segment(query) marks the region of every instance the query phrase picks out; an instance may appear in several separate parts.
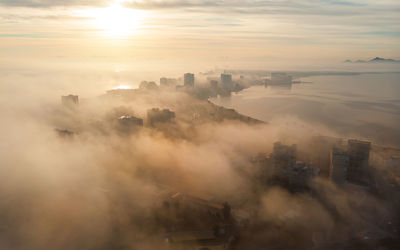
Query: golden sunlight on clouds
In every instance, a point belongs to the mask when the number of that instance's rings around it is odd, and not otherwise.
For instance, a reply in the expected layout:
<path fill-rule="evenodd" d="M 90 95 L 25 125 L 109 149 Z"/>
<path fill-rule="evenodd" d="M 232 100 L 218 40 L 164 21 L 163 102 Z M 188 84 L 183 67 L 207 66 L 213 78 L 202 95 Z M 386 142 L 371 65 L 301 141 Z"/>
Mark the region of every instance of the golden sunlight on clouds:
<path fill-rule="evenodd" d="M 126 85 L 120 85 L 118 86 L 113 88 L 114 90 L 121 89 L 132 89 L 132 86 Z"/>
<path fill-rule="evenodd" d="M 115 0 L 112 4 L 105 8 L 100 8 L 80 10 L 78 14 L 84 17 L 90 18 L 92 26 L 103 31 L 104 35 L 108 37 L 117 38 L 125 37 L 134 33 L 140 28 L 142 20 L 145 18 L 145 13 L 141 11 L 124 7 L 123 4 L 124 0 Z"/>

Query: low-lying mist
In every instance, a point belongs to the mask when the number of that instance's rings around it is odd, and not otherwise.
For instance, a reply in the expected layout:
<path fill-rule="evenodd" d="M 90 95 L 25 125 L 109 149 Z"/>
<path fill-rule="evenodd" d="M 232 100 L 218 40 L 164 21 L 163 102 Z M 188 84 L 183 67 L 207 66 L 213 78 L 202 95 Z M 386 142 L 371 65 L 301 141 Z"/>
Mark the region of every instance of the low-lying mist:
<path fill-rule="evenodd" d="M 306 129 L 302 126 L 285 126 L 289 119 L 283 118 L 273 124 L 250 124 L 237 120 L 226 119 L 222 121 L 199 119 L 196 108 L 206 102 L 198 100 L 182 92 L 161 91 L 144 93 L 136 98 L 128 101 L 100 96 L 113 78 L 88 78 L 77 76 L 66 78 L 53 76 L 36 78 L 30 75 L 11 75 L 1 77 L 6 82 L 1 85 L 0 162 L 0 249 L 164 249 L 162 229 L 153 218 L 154 211 L 165 192 L 181 192 L 217 202 L 229 201 L 234 207 L 258 219 L 256 229 L 249 229 L 243 233 L 244 240 L 238 244 L 237 249 L 260 249 L 270 244 L 283 245 L 278 249 L 310 249 L 319 239 L 332 238 L 342 240 L 352 233 L 360 231 L 370 223 L 372 214 L 391 215 L 390 207 L 367 194 L 351 193 L 336 186 L 324 178 L 317 178 L 313 183 L 318 193 L 313 197 L 308 194 L 293 194 L 279 187 L 269 188 L 263 187 L 258 180 L 258 170 L 251 161 L 259 153 L 270 154 L 274 142 L 281 141 L 287 144 L 296 143 L 302 147 L 302 151 L 312 152 L 317 149 L 312 146 L 311 139 L 316 131 L 329 135 L 335 135 L 331 131 L 314 125 L 314 130 Z M 147 111 L 153 108 L 168 108 L 177 114 L 173 123 L 157 127 L 145 126 L 131 133 L 118 131 L 115 122 L 120 116 L 129 115 L 146 119 Z M 80 102 L 79 107 L 72 109 L 61 106 L 60 96 L 69 93 L 79 94 Z M 70 131 L 72 135 L 62 136 L 56 129 Z"/>

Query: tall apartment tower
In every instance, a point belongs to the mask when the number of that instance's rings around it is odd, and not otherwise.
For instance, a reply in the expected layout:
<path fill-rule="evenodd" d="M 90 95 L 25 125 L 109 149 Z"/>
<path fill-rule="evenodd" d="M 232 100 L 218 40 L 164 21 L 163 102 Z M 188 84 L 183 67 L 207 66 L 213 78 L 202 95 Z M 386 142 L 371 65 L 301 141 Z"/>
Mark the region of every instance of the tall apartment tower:
<path fill-rule="evenodd" d="M 223 74 L 225 73 L 221 74 L 221 84 L 222 88 L 228 91 L 231 91 L 233 89 L 232 76 L 231 74 Z"/>
<path fill-rule="evenodd" d="M 195 78 L 194 74 L 190 73 L 186 73 L 185 75 L 184 73 L 184 86 L 187 87 L 194 87 Z"/>
<path fill-rule="evenodd" d="M 370 142 L 355 140 L 352 139 L 348 141 L 348 147 L 349 165 L 347 173 L 347 180 L 356 184 L 368 186 L 370 181 L 369 178 L 369 155 L 371 146 Z"/>
<path fill-rule="evenodd" d="M 281 144 L 280 142 L 276 142 L 273 146 L 273 153 L 270 155 L 272 159 L 273 165 L 274 168 L 279 171 L 282 170 L 286 170 L 284 169 L 291 168 L 296 162 L 296 158 L 297 146 L 294 144 L 290 146 L 288 145 Z"/>
<path fill-rule="evenodd" d="M 344 184 L 346 180 L 348 167 L 349 167 L 349 157 L 347 153 L 335 147 L 330 151 L 330 169 L 329 176 L 330 180 L 334 182 L 339 185 Z"/>

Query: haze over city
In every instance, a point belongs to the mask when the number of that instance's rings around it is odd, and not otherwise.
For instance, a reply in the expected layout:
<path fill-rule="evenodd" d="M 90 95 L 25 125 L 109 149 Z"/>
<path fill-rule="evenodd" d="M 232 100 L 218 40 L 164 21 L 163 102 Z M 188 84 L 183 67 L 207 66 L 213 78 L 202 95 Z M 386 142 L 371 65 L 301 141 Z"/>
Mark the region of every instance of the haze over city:
<path fill-rule="evenodd" d="M 213 1 L 183 0 L 0 0 L 0 249 L 21 250 L 73 249 L 92 250 L 168 249 L 172 250 L 255 249 L 400 249 L 400 69 L 400 2 L 393 0 L 310 0 L 306 1 L 276 0 Z"/>

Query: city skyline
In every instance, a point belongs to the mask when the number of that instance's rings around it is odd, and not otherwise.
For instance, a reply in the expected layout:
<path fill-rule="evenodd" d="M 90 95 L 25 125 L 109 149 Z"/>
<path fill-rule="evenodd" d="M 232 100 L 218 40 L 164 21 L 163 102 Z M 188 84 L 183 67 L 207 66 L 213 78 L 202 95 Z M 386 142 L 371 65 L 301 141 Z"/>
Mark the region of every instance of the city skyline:
<path fill-rule="evenodd" d="M 211 250 L 215 249 L 236 250 L 270 249 L 323 250 L 335 249 L 358 250 L 397 250 L 400 245 L 400 85 L 400 0 L 126 0 L 0 0 L 0 197 L 0 250 L 153 250 Z"/>

